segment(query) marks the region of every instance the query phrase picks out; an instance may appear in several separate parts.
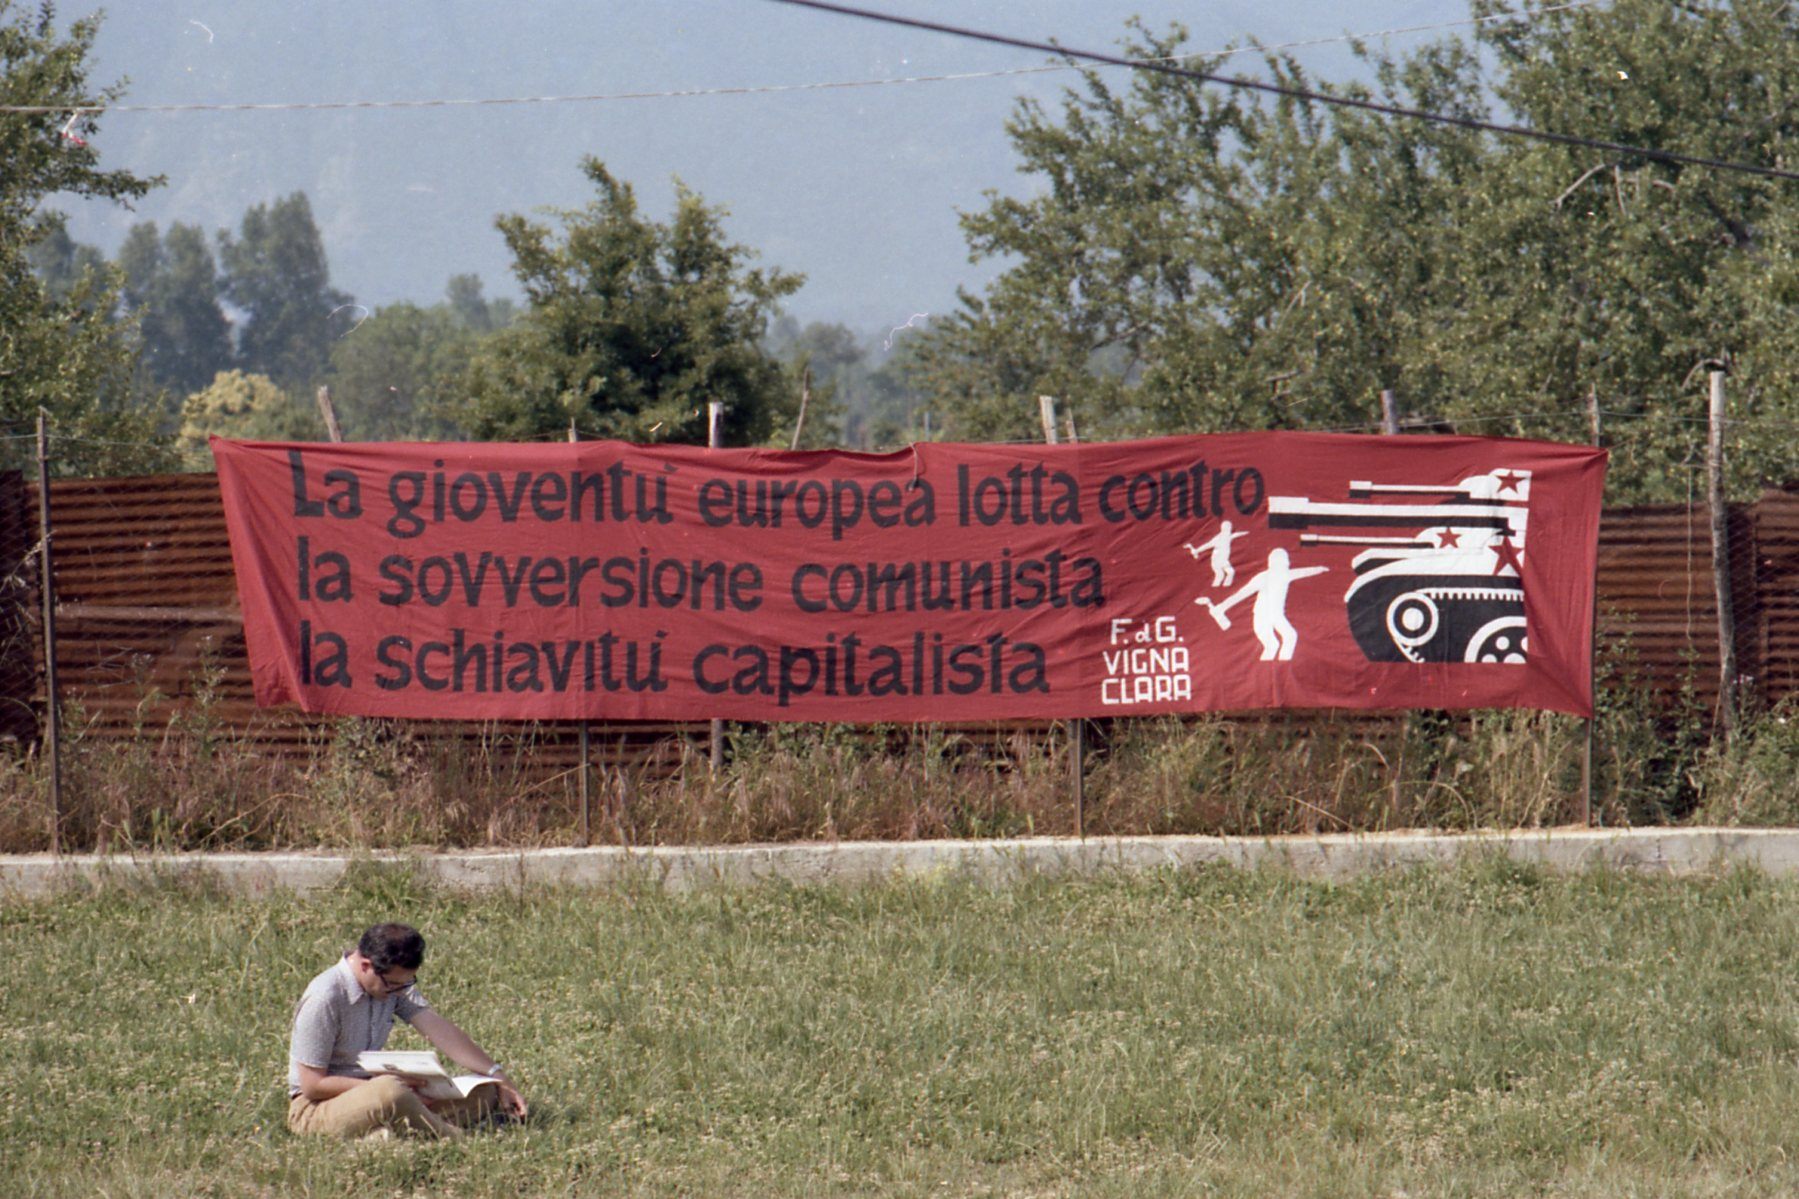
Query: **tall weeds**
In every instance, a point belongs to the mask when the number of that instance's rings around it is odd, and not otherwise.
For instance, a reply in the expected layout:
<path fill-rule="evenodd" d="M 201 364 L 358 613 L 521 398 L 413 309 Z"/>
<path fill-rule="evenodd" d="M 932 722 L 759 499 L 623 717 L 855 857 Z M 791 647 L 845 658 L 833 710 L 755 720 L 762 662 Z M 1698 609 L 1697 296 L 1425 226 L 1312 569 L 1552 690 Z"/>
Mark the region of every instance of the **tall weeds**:
<path fill-rule="evenodd" d="M 107 739 L 75 704 L 65 712 L 62 844 L 72 850 L 539 845 L 574 843 L 581 829 L 578 770 L 548 766 L 544 729 L 493 726 L 472 737 L 434 736 L 432 726 L 356 719 L 284 734 L 299 752 L 265 753 L 277 725 L 246 731 L 218 718 L 218 668 L 206 662 L 174 718 Z M 1216 717 L 1121 720 L 1090 725 L 1083 827 L 1093 834 L 1288 834 L 1432 827 L 1461 829 L 1555 825 L 1575 818 L 1585 746 L 1583 723 L 1550 713 L 1415 713 L 1383 716 L 1286 713 L 1243 719 Z M 703 746 L 678 738 L 592 768 L 589 825 L 593 842 L 637 845 L 1060 835 L 1076 832 L 1067 726 L 971 731 L 935 726 L 731 726 L 725 768 L 715 773 Z M 1766 713 L 1729 746 L 1710 744 L 1703 712 L 1691 693 L 1659 707 L 1620 655 L 1603 676 L 1592 759 L 1594 820 L 1612 826 L 1685 819 L 1744 824 L 1799 823 L 1799 706 Z M 29 750 L 0 758 L 0 853 L 48 849 L 51 814 L 47 768 Z"/>
<path fill-rule="evenodd" d="M 1790 697 L 1770 711 L 1749 722 L 1732 741 L 1717 740 L 1698 760 L 1694 773 L 1699 799 L 1697 817 L 1707 823 L 1762 826 L 1799 824 L 1799 698 Z"/>

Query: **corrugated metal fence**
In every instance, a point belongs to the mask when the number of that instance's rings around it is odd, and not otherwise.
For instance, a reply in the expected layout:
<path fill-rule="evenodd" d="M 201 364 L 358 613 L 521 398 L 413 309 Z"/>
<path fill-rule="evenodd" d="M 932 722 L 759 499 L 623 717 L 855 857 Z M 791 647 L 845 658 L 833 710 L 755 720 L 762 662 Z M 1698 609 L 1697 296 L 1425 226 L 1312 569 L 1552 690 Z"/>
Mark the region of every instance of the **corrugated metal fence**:
<path fill-rule="evenodd" d="M 248 734 L 271 755 L 306 755 L 331 721 L 288 710 L 259 709 L 253 697 L 217 476 L 189 475 L 55 481 L 50 485 L 59 682 L 65 703 L 79 703 L 84 736 L 101 741 L 161 733 L 204 692 L 209 719 Z M 705 723 L 617 722 L 593 727 L 594 762 L 639 761 L 669 749 L 674 738 L 704 734 Z M 546 773 L 569 769 L 579 761 L 578 729 L 573 726 L 531 726 L 534 767 Z M 420 721 L 416 732 L 428 739 L 488 736 L 525 726 Z M 36 541 L 36 487 L 21 488 L 23 518 L 15 523 Z M 41 668 L 41 624 L 29 606 L 24 615 Z M 42 711 L 40 668 L 35 709 Z"/>
<path fill-rule="evenodd" d="M 320 737 L 323 722 L 293 712 L 258 710 L 253 701 L 220 498 L 215 475 L 195 474 L 53 482 L 51 492 L 60 685 L 66 701 L 78 703 L 85 736 L 105 740 L 161 733 L 204 692 L 211 719 L 249 734 L 272 755 L 303 753 Z M 1599 561 L 1601 638 L 1624 638 L 1646 682 L 1671 695 L 1688 686 L 1706 703 L 1716 702 L 1719 658 L 1708 517 L 1704 507 L 1665 506 L 1610 509 L 1602 522 Z M 1739 661 L 1747 692 L 1773 703 L 1799 686 L 1799 493 L 1778 489 L 1730 513 Z M 15 475 L 0 477 L 0 572 L 0 737 L 29 739 L 42 708 L 41 631 L 36 613 L 38 496 Z M 706 733 L 704 723 L 600 723 L 593 726 L 596 762 L 639 760 Z M 532 736 L 540 770 L 567 770 L 579 759 L 576 729 L 539 727 Z M 419 735 L 436 739 L 489 735 L 509 727 L 433 721 L 418 727 Z"/>

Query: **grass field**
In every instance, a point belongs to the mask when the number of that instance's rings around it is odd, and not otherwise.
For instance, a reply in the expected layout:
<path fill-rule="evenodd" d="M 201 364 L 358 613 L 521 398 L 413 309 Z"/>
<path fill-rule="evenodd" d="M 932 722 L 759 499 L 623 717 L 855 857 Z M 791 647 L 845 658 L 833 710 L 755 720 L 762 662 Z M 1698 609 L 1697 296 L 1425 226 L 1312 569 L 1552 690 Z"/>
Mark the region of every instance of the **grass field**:
<path fill-rule="evenodd" d="M 0 1193 L 6 1196 L 1071 1195 L 1515 1196 L 1781 1195 L 1798 1191 L 1799 886 L 1747 873 L 1684 881 L 1596 873 L 1564 878 L 1497 861 L 1330 885 L 1225 868 L 983 889 L 951 880 L 812 890 L 776 886 L 694 893 L 549 891 L 486 899 L 430 894 L 407 874 L 370 872 L 329 896 L 249 902 L 169 887 L 0 906 Z M 287 1017 L 303 985 L 367 922 L 410 916 L 432 940 L 421 989 L 513 1067 L 536 1110 L 528 1125 L 456 1144 L 302 1142 L 282 1128 Z"/>

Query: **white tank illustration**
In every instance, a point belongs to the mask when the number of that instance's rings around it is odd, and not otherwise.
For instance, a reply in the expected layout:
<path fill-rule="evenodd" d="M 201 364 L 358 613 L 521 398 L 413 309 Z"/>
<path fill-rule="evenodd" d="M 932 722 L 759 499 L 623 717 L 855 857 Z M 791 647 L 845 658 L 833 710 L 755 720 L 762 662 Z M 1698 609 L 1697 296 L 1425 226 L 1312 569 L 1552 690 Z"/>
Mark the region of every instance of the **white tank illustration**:
<path fill-rule="evenodd" d="M 1316 501 L 1305 497 L 1275 496 L 1269 499 L 1269 527 L 1306 530 L 1334 528 L 1363 530 L 1357 534 L 1301 533 L 1300 545 L 1342 544 L 1367 546 L 1352 561 L 1354 579 L 1343 597 L 1351 631 L 1366 658 L 1375 662 L 1524 664 L 1528 656 L 1523 574 L 1530 471 L 1502 470 L 1467 477 L 1451 486 L 1351 482 L 1347 501 Z M 1376 497 L 1402 497 L 1399 503 Z"/>

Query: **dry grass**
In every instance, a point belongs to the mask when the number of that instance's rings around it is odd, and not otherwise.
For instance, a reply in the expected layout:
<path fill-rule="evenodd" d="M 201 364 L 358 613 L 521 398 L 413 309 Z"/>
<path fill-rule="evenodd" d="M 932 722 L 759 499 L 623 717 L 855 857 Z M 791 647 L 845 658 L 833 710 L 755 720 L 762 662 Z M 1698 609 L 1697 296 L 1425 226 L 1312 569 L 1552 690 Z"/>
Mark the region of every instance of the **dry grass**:
<path fill-rule="evenodd" d="M 203 679 L 196 700 L 167 724 L 119 741 L 92 737 L 78 709 L 67 720 L 62 840 L 68 850 L 532 846 L 577 843 L 581 824 L 578 775 L 545 767 L 540 733 L 512 728 L 472 740 L 422 736 L 417 725 L 349 719 L 316 736 L 302 756 L 271 760 L 248 734 L 214 719 Z M 1083 827 L 1096 834 L 1287 834 L 1411 828 L 1512 828 L 1562 824 L 1576 818 L 1584 740 L 1582 722 L 1550 713 L 1483 712 L 1376 718 L 1310 713 L 1122 721 L 1090 725 Z M 976 733 L 937 726 L 731 726 L 725 770 L 714 774 L 703 746 L 674 739 L 626 766 L 593 770 L 589 814 L 592 841 L 625 844 L 722 844 L 800 840 L 970 838 L 1075 833 L 1068 726 Z M 1662 823 L 1698 811 L 1717 823 L 1769 824 L 1799 820 L 1792 712 L 1769 713 L 1732 746 L 1707 749 L 1693 722 L 1649 709 L 1640 690 L 1619 684 L 1603 693 L 1594 760 L 1594 814 L 1608 826 Z M 39 758 L 0 757 L 0 853 L 48 849 L 51 818 L 47 772 Z"/>

